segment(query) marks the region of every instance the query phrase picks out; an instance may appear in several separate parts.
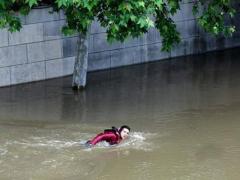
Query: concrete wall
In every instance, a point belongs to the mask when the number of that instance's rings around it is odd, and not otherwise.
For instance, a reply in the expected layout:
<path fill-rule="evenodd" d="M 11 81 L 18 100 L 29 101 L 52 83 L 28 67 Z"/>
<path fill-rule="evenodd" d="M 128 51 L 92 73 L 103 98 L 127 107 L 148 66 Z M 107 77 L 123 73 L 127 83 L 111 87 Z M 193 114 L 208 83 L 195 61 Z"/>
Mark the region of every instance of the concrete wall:
<path fill-rule="evenodd" d="M 65 21 L 64 13 L 59 13 L 49 14 L 50 9 L 46 8 L 44 9 L 35 9 L 26 17 L 21 17 L 23 23 L 23 27 L 21 31 L 16 33 L 9 33 L 6 29 L 0 30 L 0 86 L 5 86 L 35 81 L 59 77 L 69 75 L 73 72 L 74 58 L 76 51 L 76 37 L 64 37 L 61 33 L 61 28 Z M 128 65 L 153 61 L 174 57 L 200 53 L 227 48 L 235 47 L 240 45 L 240 13 L 238 13 L 234 21 L 237 27 L 237 31 L 232 38 L 227 39 L 223 37 L 215 38 L 203 32 L 196 23 L 196 19 L 192 14 L 192 3 L 186 2 L 181 4 L 181 10 L 173 17 L 182 36 L 182 42 L 174 48 L 168 53 L 160 51 L 162 45 L 160 36 L 156 29 L 152 29 L 142 37 L 134 39 L 130 39 L 123 43 L 118 43 L 108 44 L 106 40 L 106 34 L 105 29 L 101 28 L 97 22 L 94 22 L 91 27 L 91 31 L 89 39 L 89 63 L 88 70 L 92 71 L 113 68 Z"/>

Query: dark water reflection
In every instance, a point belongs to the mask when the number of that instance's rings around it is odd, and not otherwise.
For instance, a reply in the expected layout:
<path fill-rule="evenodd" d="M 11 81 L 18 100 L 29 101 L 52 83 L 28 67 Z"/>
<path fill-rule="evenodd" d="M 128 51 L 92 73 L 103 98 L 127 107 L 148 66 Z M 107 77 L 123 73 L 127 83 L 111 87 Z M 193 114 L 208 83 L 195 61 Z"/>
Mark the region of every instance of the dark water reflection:
<path fill-rule="evenodd" d="M 111 179 L 115 176 L 115 179 L 174 179 L 178 180 L 227 179 L 236 180 L 240 178 L 239 168 L 240 136 L 240 123 L 239 119 L 240 113 L 240 67 L 239 48 L 225 51 L 212 53 L 204 55 L 184 57 L 165 61 L 99 72 L 89 73 L 87 90 L 80 93 L 73 93 L 70 87 L 71 77 L 11 87 L 0 88 L 0 167 L 0 179 L 59 179 Z M 78 144 L 79 141 L 89 138 L 106 127 L 128 124 L 133 128 L 135 140 L 143 142 L 131 142 L 125 146 L 113 149 L 100 149 L 89 152 L 81 150 Z M 37 163 L 36 168 L 30 165 Z M 19 163 L 14 163 L 16 158 Z"/>

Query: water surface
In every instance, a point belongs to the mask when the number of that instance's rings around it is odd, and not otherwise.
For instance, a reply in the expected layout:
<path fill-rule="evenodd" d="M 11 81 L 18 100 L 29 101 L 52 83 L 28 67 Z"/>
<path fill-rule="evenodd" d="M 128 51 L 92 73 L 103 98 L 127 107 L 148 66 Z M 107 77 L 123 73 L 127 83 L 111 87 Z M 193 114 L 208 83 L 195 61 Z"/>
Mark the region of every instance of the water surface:
<path fill-rule="evenodd" d="M 9 180 L 56 180 L 92 180 L 108 180 L 112 179 L 121 180 L 217 180 L 240 180 L 240 118 L 240 70 L 239 48 L 225 51 L 186 57 L 100 72 L 89 73 L 87 90 L 80 93 L 73 93 L 70 87 L 71 79 L 70 77 L 11 87 L 0 88 L 0 179 Z M 105 128 L 109 128 L 113 125 L 118 126 L 126 123 L 133 128 L 130 138 L 125 142 L 115 147 L 108 147 L 104 143 L 92 149 L 86 149 L 81 144 Z"/>

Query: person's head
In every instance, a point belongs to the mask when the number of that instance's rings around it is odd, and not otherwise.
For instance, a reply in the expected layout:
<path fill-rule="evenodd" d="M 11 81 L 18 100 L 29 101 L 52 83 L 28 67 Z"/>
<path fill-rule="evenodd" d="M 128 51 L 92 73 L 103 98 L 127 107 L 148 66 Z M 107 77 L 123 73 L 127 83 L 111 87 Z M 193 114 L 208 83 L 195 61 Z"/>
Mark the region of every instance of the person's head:
<path fill-rule="evenodd" d="M 120 127 L 119 130 L 120 135 L 122 139 L 126 139 L 129 135 L 130 129 L 130 127 L 126 125 L 124 125 Z"/>

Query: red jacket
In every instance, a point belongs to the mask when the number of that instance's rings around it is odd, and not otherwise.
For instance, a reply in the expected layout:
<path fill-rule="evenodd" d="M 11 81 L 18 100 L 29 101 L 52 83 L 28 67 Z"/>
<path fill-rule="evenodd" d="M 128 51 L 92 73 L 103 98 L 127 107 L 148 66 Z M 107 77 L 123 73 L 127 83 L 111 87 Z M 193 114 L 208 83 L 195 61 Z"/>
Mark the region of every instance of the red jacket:
<path fill-rule="evenodd" d="M 92 145 L 98 144 L 97 143 L 102 141 L 106 141 L 111 145 L 117 144 L 120 143 L 120 142 L 122 139 L 120 135 L 117 131 L 115 131 L 109 130 L 111 131 L 106 131 L 102 133 L 99 134 L 91 140 L 87 142 L 90 143 Z"/>

